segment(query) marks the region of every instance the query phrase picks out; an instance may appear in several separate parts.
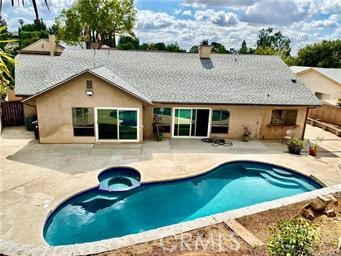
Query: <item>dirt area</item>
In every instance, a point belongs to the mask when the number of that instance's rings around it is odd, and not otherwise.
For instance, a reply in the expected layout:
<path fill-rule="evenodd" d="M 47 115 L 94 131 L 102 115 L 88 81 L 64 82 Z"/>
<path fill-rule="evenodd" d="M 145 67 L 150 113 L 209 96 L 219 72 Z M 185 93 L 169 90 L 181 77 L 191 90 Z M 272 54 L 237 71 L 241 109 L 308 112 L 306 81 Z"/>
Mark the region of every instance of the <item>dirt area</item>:
<path fill-rule="evenodd" d="M 222 223 L 182 234 L 151 242 L 124 248 L 110 252 L 99 254 L 96 256 L 149 256 L 156 255 L 179 256 L 195 256 L 193 255 L 208 256 L 222 255 L 227 256 L 260 256 L 267 255 L 266 245 L 253 249 L 248 245 L 223 223 Z M 277 224 L 280 219 L 290 219 L 298 215 L 300 211 L 308 202 L 302 202 L 291 205 L 248 216 L 237 219 L 238 223 L 239 222 L 266 244 L 270 236 L 269 227 Z M 319 252 L 315 252 L 317 256 L 340 256 L 341 252 L 336 251 L 339 239 L 341 238 L 341 193 L 335 196 L 338 202 L 338 206 L 333 206 L 337 213 L 337 217 L 329 218 L 323 215 L 315 219 L 314 223 L 320 227 L 322 235 L 322 241 Z"/>

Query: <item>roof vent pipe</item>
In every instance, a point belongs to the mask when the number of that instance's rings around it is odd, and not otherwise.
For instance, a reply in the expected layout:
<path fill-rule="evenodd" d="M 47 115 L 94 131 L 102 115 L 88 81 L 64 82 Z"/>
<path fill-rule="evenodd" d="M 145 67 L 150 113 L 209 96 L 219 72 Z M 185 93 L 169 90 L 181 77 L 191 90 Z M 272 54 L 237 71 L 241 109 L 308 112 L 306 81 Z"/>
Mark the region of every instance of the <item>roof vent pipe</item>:
<path fill-rule="evenodd" d="M 199 50 L 198 51 L 200 59 L 210 59 L 212 47 L 213 46 L 209 45 L 208 40 L 203 40 L 199 46 Z"/>

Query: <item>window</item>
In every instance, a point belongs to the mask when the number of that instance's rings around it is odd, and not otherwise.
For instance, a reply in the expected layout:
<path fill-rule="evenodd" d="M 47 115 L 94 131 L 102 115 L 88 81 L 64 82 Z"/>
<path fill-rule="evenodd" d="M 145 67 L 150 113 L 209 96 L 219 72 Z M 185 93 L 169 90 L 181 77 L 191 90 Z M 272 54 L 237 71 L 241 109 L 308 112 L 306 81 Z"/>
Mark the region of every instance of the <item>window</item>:
<path fill-rule="evenodd" d="M 212 113 L 212 122 L 211 133 L 228 133 L 229 124 L 229 120 L 230 114 L 228 111 L 224 110 L 213 110 Z"/>
<path fill-rule="evenodd" d="M 94 136 L 94 109 L 92 108 L 80 108 L 76 107 L 78 108 L 72 108 L 73 127 L 74 135 L 75 136 Z"/>
<path fill-rule="evenodd" d="M 156 126 L 158 126 L 161 132 L 170 133 L 171 121 L 172 120 L 171 113 L 171 108 L 162 108 L 156 107 L 158 108 L 153 108 L 153 118 L 154 132 L 156 132 Z"/>
<path fill-rule="evenodd" d="M 296 110 L 280 110 L 276 109 L 278 110 L 273 110 L 272 113 L 271 124 L 276 125 L 296 125 L 297 113 L 299 112 Z"/>

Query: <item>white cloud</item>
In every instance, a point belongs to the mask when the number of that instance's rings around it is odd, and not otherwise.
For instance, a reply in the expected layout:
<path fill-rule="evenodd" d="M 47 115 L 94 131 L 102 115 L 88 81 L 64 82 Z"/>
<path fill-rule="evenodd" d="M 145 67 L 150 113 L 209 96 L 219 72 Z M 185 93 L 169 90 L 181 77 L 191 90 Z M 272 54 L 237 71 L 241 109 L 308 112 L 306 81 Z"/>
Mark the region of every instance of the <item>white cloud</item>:
<path fill-rule="evenodd" d="M 140 10 L 137 15 L 137 29 L 140 30 L 147 31 L 145 30 L 150 30 L 161 29 L 169 26 L 175 23 L 176 20 L 175 17 L 163 12 L 155 12 L 148 10 Z"/>
<path fill-rule="evenodd" d="M 233 13 L 229 12 L 219 11 L 215 11 L 212 9 L 207 9 L 209 10 L 201 11 L 196 11 L 194 17 L 199 21 L 206 21 L 221 26 L 231 26 L 235 25 L 240 22 L 239 21 L 237 15 Z"/>
<path fill-rule="evenodd" d="M 302 9 L 299 9 L 293 0 L 282 1 L 270 0 L 262 0 L 250 6 L 246 9 L 244 14 L 241 19 L 250 23 L 260 24 L 275 25 L 289 25 L 300 20 L 304 18 L 306 12 Z"/>
<path fill-rule="evenodd" d="M 341 13 L 341 1 L 339 0 L 295 0 L 295 2 L 299 9 L 304 10 L 305 10 L 307 14 L 309 17 L 320 14 L 339 13 Z"/>
<path fill-rule="evenodd" d="M 178 15 L 182 13 L 182 10 L 180 9 L 175 9 L 173 12 L 174 15 Z"/>
<path fill-rule="evenodd" d="M 191 16 L 192 14 L 191 10 L 184 10 L 182 13 L 182 15 L 187 16 Z"/>

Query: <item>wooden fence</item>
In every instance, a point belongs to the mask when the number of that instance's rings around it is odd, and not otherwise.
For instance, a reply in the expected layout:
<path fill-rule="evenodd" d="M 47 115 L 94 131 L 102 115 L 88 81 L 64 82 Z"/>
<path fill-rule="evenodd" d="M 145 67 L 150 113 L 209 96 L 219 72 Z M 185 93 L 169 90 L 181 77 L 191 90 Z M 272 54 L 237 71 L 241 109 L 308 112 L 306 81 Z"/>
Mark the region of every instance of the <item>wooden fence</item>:
<path fill-rule="evenodd" d="M 2 127 L 15 126 L 19 126 L 24 125 L 24 119 L 23 104 L 19 101 L 10 101 L 8 102 L 4 101 L 2 102 L 1 103 L 1 111 L 0 109 Z"/>
<path fill-rule="evenodd" d="M 320 107 L 319 107 L 312 109 L 309 110 L 309 114 L 308 116 L 309 118 L 321 121 L 328 123 L 334 124 L 340 126 L 341 126 L 341 109 L 340 107 L 324 104 Z"/>

